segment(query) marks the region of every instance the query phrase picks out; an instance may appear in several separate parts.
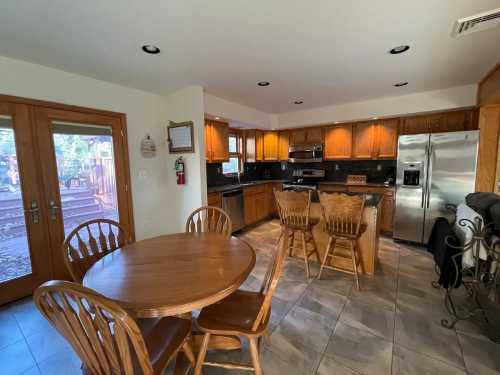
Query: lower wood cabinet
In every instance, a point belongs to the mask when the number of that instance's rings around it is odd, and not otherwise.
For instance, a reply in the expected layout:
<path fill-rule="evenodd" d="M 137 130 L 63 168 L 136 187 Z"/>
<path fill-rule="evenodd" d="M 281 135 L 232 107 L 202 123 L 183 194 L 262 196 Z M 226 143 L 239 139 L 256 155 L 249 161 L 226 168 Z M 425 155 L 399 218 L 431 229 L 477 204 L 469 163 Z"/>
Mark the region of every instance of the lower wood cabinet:
<path fill-rule="evenodd" d="M 269 183 L 265 184 L 261 184 L 244 188 L 244 198 L 245 220 L 245 225 L 251 225 L 268 217 L 277 213 L 275 203 L 273 190 L 276 189 L 281 190 L 281 183 Z"/>
<path fill-rule="evenodd" d="M 383 200 L 381 206 L 381 211 L 380 228 L 382 232 L 391 233 L 393 232 L 393 227 L 394 205 L 394 192 L 390 191 L 384 194 Z"/>
<path fill-rule="evenodd" d="M 221 208 L 222 206 L 222 200 L 221 193 L 219 192 L 215 192 L 213 193 L 209 193 L 207 196 L 207 205 L 209 206 L 213 206 Z"/>

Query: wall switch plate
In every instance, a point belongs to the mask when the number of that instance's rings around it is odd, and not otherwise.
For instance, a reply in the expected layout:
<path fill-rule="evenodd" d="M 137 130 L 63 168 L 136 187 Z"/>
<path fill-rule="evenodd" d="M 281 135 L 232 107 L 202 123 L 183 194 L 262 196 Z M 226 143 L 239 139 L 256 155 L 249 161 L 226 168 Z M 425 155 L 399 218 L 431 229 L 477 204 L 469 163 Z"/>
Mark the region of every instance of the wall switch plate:
<path fill-rule="evenodd" d="M 339 165 L 337 164 L 335 164 L 335 171 L 339 171 L 340 169 Z"/>
<path fill-rule="evenodd" d="M 382 165 L 381 164 L 377 164 L 377 171 L 381 171 L 382 169 Z"/>

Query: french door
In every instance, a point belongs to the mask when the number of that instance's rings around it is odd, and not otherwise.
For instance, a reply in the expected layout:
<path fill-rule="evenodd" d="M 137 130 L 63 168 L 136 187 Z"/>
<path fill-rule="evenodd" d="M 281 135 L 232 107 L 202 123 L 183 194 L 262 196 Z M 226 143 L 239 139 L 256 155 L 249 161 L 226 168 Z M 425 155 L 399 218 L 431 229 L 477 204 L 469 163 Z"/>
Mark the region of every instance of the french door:
<path fill-rule="evenodd" d="M 42 282 L 51 279 L 63 279 L 69 276 L 65 268 L 61 246 L 64 239 L 76 226 L 88 220 L 99 218 L 115 219 L 133 236 L 133 231 L 125 123 L 123 115 L 59 105 L 21 100 L 2 102 L 0 96 L 0 291 L 0 304 L 28 295 Z"/>

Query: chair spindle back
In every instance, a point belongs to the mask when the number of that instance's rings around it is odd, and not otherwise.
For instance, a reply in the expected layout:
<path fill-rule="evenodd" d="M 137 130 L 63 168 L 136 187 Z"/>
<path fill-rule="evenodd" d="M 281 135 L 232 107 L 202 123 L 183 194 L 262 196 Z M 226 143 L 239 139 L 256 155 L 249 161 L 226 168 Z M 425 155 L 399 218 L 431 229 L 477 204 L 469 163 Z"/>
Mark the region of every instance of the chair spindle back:
<path fill-rule="evenodd" d="M 222 234 L 228 237 L 230 237 L 232 233 L 232 222 L 228 214 L 223 210 L 214 206 L 205 206 L 197 209 L 191 213 L 187 220 L 185 231 L 188 233 L 202 233 L 209 232 Z"/>
<path fill-rule="evenodd" d="M 275 189 L 274 192 L 281 225 L 284 226 L 306 227 L 309 225 L 310 213 L 310 208 L 312 192 L 279 191 Z"/>
<path fill-rule="evenodd" d="M 361 195 L 349 195 L 342 193 L 330 193 L 322 192 L 320 195 L 320 202 L 323 216 L 326 226 L 327 232 L 331 234 L 342 235 L 350 235 L 354 236 L 358 234 L 360 229 L 362 216 L 366 198 L 365 194 Z"/>
<path fill-rule="evenodd" d="M 138 363 L 143 374 L 153 375 L 153 369 L 143 337 L 135 321 L 119 306 L 114 302 L 95 292 L 76 283 L 64 281 L 50 281 L 45 283 L 35 291 L 34 300 L 37 307 L 44 316 L 71 345 L 82 361 L 87 371 L 94 375 L 122 374 L 127 375 L 133 375 Z"/>
<path fill-rule="evenodd" d="M 66 238 L 62 246 L 63 257 L 67 267 L 72 277 L 75 282 L 81 283 L 85 274 L 93 264 L 106 255 L 130 242 L 130 238 L 123 228 L 115 221 L 107 219 L 95 219 L 83 223 L 76 227 Z"/>

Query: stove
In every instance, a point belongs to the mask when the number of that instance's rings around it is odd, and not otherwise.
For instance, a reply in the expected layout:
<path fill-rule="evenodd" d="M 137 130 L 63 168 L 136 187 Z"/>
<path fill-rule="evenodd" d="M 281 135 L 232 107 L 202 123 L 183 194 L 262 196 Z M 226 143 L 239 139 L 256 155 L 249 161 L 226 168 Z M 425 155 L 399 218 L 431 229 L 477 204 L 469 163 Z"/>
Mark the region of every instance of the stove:
<path fill-rule="evenodd" d="M 283 190 L 304 191 L 313 190 L 317 190 L 320 182 L 325 179 L 325 170 L 319 169 L 297 169 L 293 171 L 292 180 L 283 183 Z"/>

